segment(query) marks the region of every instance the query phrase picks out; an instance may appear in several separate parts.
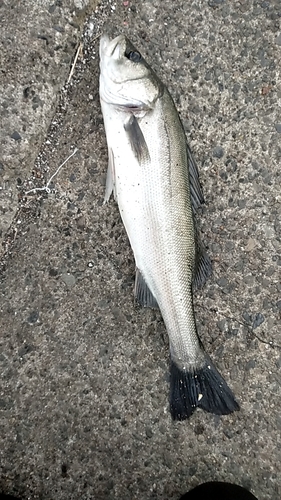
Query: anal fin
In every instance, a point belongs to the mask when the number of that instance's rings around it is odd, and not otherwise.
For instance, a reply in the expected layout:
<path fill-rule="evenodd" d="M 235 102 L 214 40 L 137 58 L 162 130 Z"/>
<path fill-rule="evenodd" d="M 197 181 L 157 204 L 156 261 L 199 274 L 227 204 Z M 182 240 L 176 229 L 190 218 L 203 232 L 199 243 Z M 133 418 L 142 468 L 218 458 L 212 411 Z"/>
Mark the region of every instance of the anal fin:
<path fill-rule="evenodd" d="M 193 289 L 198 289 L 202 288 L 212 272 L 212 266 L 211 261 L 205 250 L 201 244 L 197 242 L 196 247 L 196 253 L 195 268 L 193 280 Z"/>
<path fill-rule="evenodd" d="M 193 289 L 201 289 L 209 277 L 212 273 L 212 266 L 211 261 L 201 240 L 198 228 L 195 214 L 193 214 L 194 225 L 195 241 L 196 252 L 195 255 L 195 263 L 193 275 Z"/>
<path fill-rule="evenodd" d="M 136 299 L 139 303 L 141 305 L 144 307 L 157 308 L 159 307 L 157 302 L 154 296 L 147 285 L 141 273 L 137 267 L 136 272 L 135 285 L 134 294 Z"/>

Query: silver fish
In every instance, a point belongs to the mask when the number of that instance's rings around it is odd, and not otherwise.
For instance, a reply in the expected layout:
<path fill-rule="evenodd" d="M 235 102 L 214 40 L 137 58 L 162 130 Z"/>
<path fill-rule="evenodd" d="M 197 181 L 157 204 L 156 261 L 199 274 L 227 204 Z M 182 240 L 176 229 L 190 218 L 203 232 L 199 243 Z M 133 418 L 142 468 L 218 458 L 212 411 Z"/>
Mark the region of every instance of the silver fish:
<path fill-rule="evenodd" d="M 193 308 L 192 289 L 203 285 L 211 271 L 210 261 L 198 240 L 194 219 L 194 212 L 204 201 L 197 168 L 186 142 L 184 130 L 169 92 L 135 47 L 123 34 L 111 40 L 105 34 L 100 40 L 100 99 L 107 139 L 109 160 L 105 197 L 106 203 L 113 191 L 133 251 L 136 265 L 135 298 L 143 305 L 149 307 L 159 307 L 169 336 L 171 359 L 170 409 L 173 420 L 183 420 L 189 417 L 197 407 L 216 414 L 227 414 L 239 408 L 230 389 L 205 352 L 198 337 Z"/>

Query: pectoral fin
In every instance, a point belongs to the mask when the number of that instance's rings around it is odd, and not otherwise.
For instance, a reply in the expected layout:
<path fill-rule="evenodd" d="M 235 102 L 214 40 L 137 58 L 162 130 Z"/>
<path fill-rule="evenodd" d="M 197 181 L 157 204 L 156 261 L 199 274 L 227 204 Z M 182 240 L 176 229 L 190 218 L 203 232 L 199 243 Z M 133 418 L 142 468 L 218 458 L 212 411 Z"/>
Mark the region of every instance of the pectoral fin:
<path fill-rule="evenodd" d="M 127 133 L 130 143 L 132 149 L 139 163 L 150 161 L 150 157 L 147 145 L 143 134 L 138 122 L 136 118 L 133 114 L 130 114 L 128 118 L 124 124 L 124 128 Z"/>
<path fill-rule="evenodd" d="M 199 179 L 199 174 L 197 166 L 193 157 L 190 149 L 187 144 L 187 149 L 188 165 L 189 171 L 190 191 L 192 207 L 194 212 L 204 203 L 204 198 L 202 190 Z"/>
<path fill-rule="evenodd" d="M 110 198 L 112 192 L 113 190 L 114 196 L 115 200 L 116 199 L 115 180 L 115 172 L 114 159 L 113 152 L 111 148 L 109 148 L 108 151 L 108 168 L 107 173 L 106 184 L 104 200 L 104 204 L 108 202 Z"/>
<path fill-rule="evenodd" d="M 154 308 L 158 308 L 158 305 L 156 300 L 154 296 L 147 285 L 141 273 L 137 267 L 136 272 L 135 285 L 134 294 L 136 299 L 142 306 L 147 307 Z"/>

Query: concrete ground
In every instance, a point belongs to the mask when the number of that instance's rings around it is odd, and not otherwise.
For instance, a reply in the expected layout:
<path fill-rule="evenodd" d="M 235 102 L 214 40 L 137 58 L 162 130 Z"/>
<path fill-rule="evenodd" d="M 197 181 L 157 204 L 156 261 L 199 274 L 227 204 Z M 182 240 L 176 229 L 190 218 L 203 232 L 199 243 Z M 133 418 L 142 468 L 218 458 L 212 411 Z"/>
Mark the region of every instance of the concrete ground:
<path fill-rule="evenodd" d="M 280 277 L 281 208 L 280 204 L 281 110 L 280 66 L 281 62 L 281 1 L 196 0 L 172 2 L 168 0 L 101 2 L 96 11 L 94 1 L 1 1 L 0 6 L 1 59 L 0 204 L 2 231 L 0 349 L 0 491 L 32 499 L 144 499 L 178 499 L 183 492 L 207 480 L 227 480 L 247 487 L 261 500 L 281 499 L 281 403 Z M 202 342 L 240 401 L 241 412 L 219 418 L 198 410 L 188 422 L 173 423 L 168 412 L 169 357 L 167 336 L 159 312 L 136 307 L 133 300 L 134 262 L 115 202 L 102 206 L 107 165 L 107 151 L 98 94 L 98 35 L 105 30 L 111 34 L 126 33 L 145 56 L 172 93 L 199 168 L 206 201 L 200 226 L 215 271 L 203 290 L 195 296 L 196 317 Z M 49 184 L 50 192 L 30 190 L 44 186 L 74 148 L 79 148 Z M 75 70 L 69 74 L 76 54 Z"/>

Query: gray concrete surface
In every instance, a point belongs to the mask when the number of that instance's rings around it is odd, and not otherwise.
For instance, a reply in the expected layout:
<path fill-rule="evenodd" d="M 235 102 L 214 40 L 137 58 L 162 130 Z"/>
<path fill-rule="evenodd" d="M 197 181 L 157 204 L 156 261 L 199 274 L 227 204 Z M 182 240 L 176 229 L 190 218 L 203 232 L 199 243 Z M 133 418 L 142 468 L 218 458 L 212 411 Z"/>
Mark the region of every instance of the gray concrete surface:
<path fill-rule="evenodd" d="M 193 486 L 211 479 L 232 481 L 250 488 L 259 500 L 281 499 L 280 338 L 280 155 L 281 105 L 280 71 L 281 53 L 280 2 L 204 0 L 185 2 L 159 1 L 104 3 L 87 18 L 83 38 L 83 56 L 78 59 L 72 79 L 57 98 L 59 87 L 66 81 L 79 39 L 79 30 L 67 25 L 64 2 L 54 2 L 57 19 L 51 20 L 51 1 L 40 4 L 30 1 L 15 4 L 17 16 L 11 15 L 10 2 L 1 2 L 1 10 L 10 17 L 1 33 L 5 56 L 1 69 L 2 87 L 7 87 L 14 102 L 6 102 L 7 115 L 1 115 L 1 158 L 4 191 L 3 246 L 1 282 L 0 375 L 0 491 L 37 499 L 175 499 Z M 102 206 L 107 160 L 107 153 L 98 95 L 98 34 L 104 29 L 115 35 L 122 31 L 128 34 L 170 89 L 183 120 L 191 146 L 199 166 L 207 204 L 201 218 L 201 230 L 214 265 L 214 274 L 195 300 L 198 327 L 205 346 L 235 392 L 241 406 L 241 412 L 220 418 L 198 411 L 185 423 L 172 423 L 168 409 L 168 343 L 160 313 L 135 307 L 133 300 L 134 262 L 115 202 Z M 65 37 L 66 60 L 42 54 L 47 41 L 31 36 L 37 31 Z M 53 180 L 51 193 L 26 193 L 34 186 L 42 187 L 75 147 L 79 149 Z M 22 97 L 22 89 L 30 86 L 37 74 L 41 75 L 27 103 Z M 61 36 L 51 25 L 69 26 Z M 15 130 L 23 137 L 18 141 L 9 137 Z M 37 50 L 40 55 L 32 65 L 32 53 Z M 43 104 L 37 105 L 33 98 L 38 95 Z M 17 176 L 21 179 L 20 189 L 16 188 Z M 19 193 L 19 204 L 15 203 L 15 193 Z"/>
<path fill-rule="evenodd" d="M 67 2 L 39 0 L 20 2 L 16 0 L 0 0 L 0 65 L 1 69 L 0 90 L 0 110 L 1 114 L 0 139 L 0 212 L 1 216 L 0 233 L 0 243 L 3 243 L 3 238 L 9 228 L 17 210 L 18 196 L 17 186 L 30 174 L 56 108 L 59 93 L 69 73 L 73 56 L 79 44 L 82 26 L 86 15 L 98 1 L 96 0 L 71 0 Z"/>

